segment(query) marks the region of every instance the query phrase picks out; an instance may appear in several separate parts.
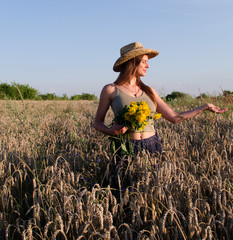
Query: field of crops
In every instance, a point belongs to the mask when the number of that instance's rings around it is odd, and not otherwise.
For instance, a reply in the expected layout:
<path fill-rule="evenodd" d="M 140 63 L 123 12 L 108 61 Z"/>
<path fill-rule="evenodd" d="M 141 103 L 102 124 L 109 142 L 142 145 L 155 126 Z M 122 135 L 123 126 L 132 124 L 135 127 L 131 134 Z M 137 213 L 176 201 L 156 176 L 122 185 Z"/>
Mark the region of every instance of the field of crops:
<path fill-rule="evenodd" d="M 161 118 L 155 122 L 155 127 L 162 142 L 163 152 L 160 157 L 155 157 L 144 154 L 126 159 L 128 166 L 127 170 L 131 185 L 122 187 L 118 195 L 109 184 L 110 180 L 111 164 L 114 160 L 108 137 L 96 132 L 93 127 L 94 118 L 97 107 L 97 101 L 0 101 L 0 239 L 104 239 L 233 239 L 233 129 L 232 102 L 227 103 L 231 109 L 226 115 L 215 115 L 211 113 L 203 113 L 192 119 L 174 126 Z M 178 112 L 195 106 L 196 102 L 188 106 L 173 105 Z M 119 172 L 118 180 L 121 184 L 125 177 L 123 172 Z M 111 122 L 112 115 L 110 111 L 107 118 L 107 124 Z"/>

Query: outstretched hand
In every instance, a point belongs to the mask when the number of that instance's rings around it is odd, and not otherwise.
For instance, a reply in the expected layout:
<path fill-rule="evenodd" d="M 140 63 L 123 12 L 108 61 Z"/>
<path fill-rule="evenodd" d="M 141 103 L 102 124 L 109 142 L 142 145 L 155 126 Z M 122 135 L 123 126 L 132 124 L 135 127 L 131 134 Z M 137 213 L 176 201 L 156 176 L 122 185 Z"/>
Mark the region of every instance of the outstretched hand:
<path fill-rule="evenodd" d="M 208 110 L 215 113 L 225 113 L 223 112 L 228 111 L 228 108 L 224 108 L 220 109 L 220 108 L 212 104 L 208 103 L 206 105 L 206 110 Z"/>

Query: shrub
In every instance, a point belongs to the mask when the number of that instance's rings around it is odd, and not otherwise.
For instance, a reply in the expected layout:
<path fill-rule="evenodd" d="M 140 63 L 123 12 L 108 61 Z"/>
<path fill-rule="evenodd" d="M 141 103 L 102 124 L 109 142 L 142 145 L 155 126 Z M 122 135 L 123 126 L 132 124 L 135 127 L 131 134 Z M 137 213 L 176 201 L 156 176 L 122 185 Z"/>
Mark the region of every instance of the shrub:
<path fill-rule="evenodd" d="M 57 100 L 58 98 L 55 93 L 49 93 L 45 94 L 40 94 L 39 97 L 40 98 L 43 100 Z"/>
<path fill-rule="evenodd" d="M 180 92 L 174 91 L 172 93 L 167 95 L 166 98 L 167 101 L 170 101 L 175 99 L 180 98 L 190 97 L 188 94 Z"/>
<path fill-rule="evenodd" d="M 1 83 L 0 86 L 0 99 L 13 99 L 17 100 L 21 99 L 20 93 L 21 94 L 23 99 L 35 99 L 38 94 L 38 90 L 35 89 L 31 87 L 27 84 L 26 85 L 22 84 L 12 83 L 11 85 L 7 83 Z"/>
<path fill-rule="evenodd" d="M 228 90 L 224 90 L 223 92 L 223 96 L 230 96 L 228 95 L 233 96 L 233 92 Z"/>
<path fill-rule="evenodd" d="M 205 93 L 203 93 L 201 94 L 196 98 L 199 99 L 208 99 L 209 97 L 210 96 Z"/>
<path fill-rule="evenodd" d="M 62 100 L 69 100 L 69 98 L 66 93 L 62 95 L 64 96 L 61 97 Z"/>
<path fill-rule="evenodd" d="M 86 93 L 82 93 L 82 95 L 77 95 L 71 96 L 71 100 L 97 100 L 97 97 L 93 94 Z"/>
<path fill-rule="evenodd" d="M 31 99 L 29 100 L 35 99 L 35 98 L 38 94 L 38 90 L 35 89 L 31 87 L 27 84 L 28 85 L 18 84 L 17 85 L 19 90 L 24 100 L 25 99 Z"/>

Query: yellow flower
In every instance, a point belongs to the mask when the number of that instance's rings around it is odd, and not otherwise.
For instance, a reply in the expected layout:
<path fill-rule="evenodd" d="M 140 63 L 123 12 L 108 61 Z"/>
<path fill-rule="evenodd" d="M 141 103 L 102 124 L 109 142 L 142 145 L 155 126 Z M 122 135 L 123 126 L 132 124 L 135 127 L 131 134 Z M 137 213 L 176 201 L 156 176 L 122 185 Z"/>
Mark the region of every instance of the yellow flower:
<path fill-rule="evenodd" d="M 137 110 L 138 106 L 137 102 L 131 102 L 129 106 L 130 107 L 135 107 Z"/>
<path fill-rule="evenodd" d="M 130 120 L 130 116 L 131 114 L 127 112 L 126 112 L 124 116 L 127 121 L 129 121 Z"/>
<path fill-rule="evenodd" d="M 157 113 L 155 114 L 154 114 L 153 118 L 154 120 L 158 120 L 162 115 L 163 114 Z"/>
<path fill-rule="evenodd" d="M 143 109 L 148 109 L 149 108 L 148 104 L 144 101 L 141 101 L 143 102 L 139 105 L 141 105 Z"/>
<path fill-rule="evenodd" d="M 139 112 L 139 114 L 137 114 L 135 118 L 136 118 L 136 120 L 140 123 L 144 122 L 147 118 L 147 117 L 143 112 Z"/>
<path fill-rule="evenodd" d="M 131 102 L 131 103 L 128 108 L 128 112 L 130 115 L 134 115 L 138 109 L 138 106 L 136 102 Z"/>
<path fill-rule="evenodd" d="M 137 109 L 135 106 L 131 106 L 133 107 L 129 107 L 128 112 L 131 116 L 132 115 L 136 113 Z"/>
<path fill-rule="evenodd" d="M 140 105 L 145 106 L 148 104 L 143 100 L 144 101 L 141 101 Z"/>
<path fill-rule="evenodd" d="M 142 114 L 141 117 L 141 121 L 143 122 L 147 120 L 147 115 L 146 114 Z"/>
<path fill-rule="evenodd" d="M 149 116 L 151 113 L 150 109 L 145 109 L 144 112 L 145 115 Z"/>

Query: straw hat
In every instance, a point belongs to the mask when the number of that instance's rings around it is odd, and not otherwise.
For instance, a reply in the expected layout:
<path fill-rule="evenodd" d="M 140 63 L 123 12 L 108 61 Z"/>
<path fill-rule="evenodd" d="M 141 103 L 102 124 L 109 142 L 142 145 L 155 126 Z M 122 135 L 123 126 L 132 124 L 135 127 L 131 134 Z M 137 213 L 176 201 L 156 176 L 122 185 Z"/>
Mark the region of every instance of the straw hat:
<path fill-rule="evenodd" d="M 116 72 L 120 72 L 120 68 L 123 63 L 137 56 L 144 55 L 148 55 L 148 57 L 149 59 L 154 57 L 158 55 L 159 53 L 159 52 L 153 49 L 148 49 L 144 48 L 142 44 L 138 42 L 134 42 L 134 43 L 129 44 L 121 48 L 120 51 L 121 56 L 122 57 L 118 58 L 113 67 L 113 70 Z"/>

